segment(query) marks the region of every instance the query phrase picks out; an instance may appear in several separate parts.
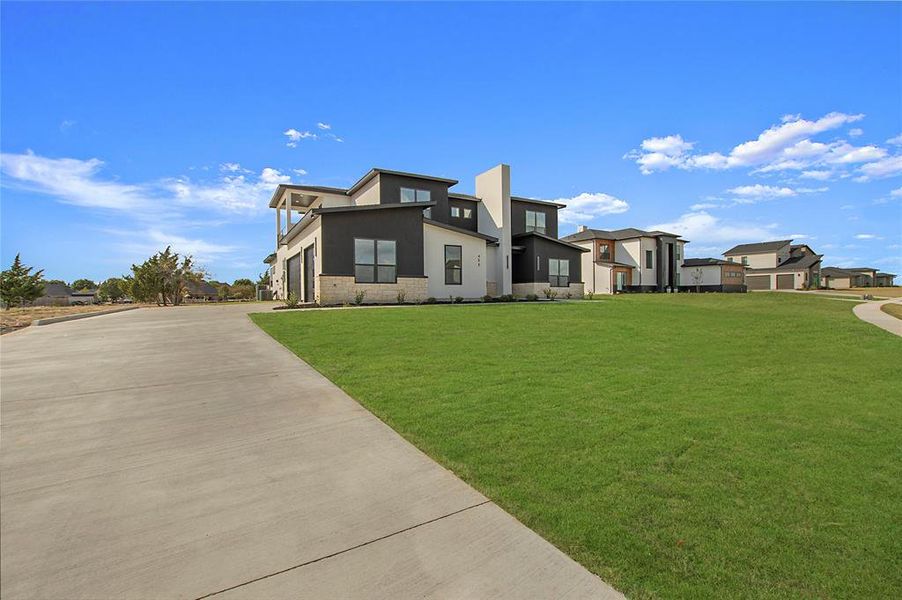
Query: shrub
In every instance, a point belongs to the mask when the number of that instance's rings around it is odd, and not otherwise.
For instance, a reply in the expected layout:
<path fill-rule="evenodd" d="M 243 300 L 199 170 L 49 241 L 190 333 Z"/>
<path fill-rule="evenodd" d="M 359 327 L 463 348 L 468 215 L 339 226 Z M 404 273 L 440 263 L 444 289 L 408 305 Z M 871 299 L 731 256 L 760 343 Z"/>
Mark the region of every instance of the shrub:
<path fill-rule="evenodd" d="M 538 300 L 538 296 L 535 294 L 529 294 L 527 295 L 526 296 L 526 300 L 532 302 L 532 301 L 536 301 Z"/>
<path fill-rule="evenodd" d="M 424 302 L 424 304 L 436 304 L 437 301 L 435 297 L 428 297 Z"/>
<path fill-rule="evenodd" d="M 285 303 L 286 307 L 290 308 L 294 308 L 298 307 L 300 300 L 298 294 L 294 292 L 290 292 L 286 298 Z"/>
<path fill-rule="evenodd" d="M 482 301 L 485 303 L 490 303 L 495 301 L 496 300 L 492 296 L 487 294 L 482 297 Z"/>
<path fill-rule="evenodd" d="M 572 298 L 572 293 L 568 291 L 565 295 L 565 298 L 570 299 Z"/>
<path fill-rule="evenodd" d="M 405 301 L 406 295 L 406 291 L 404 290 L 400 290 L 397 294 L 397 303 L 402 305 Z"/>
<path fill-rule="evenodd" d="M 510 294 L 507 294 L 500 296 L 500 301 L 503 302 L 513 302 L 514 300 L 514 296 Z"/>
<path fill-rule="evenodd" d="M 557 291 L 550 288 L 544 288 L 543 293 L 547 299 L 551 299 L 552 300 L 556 298 L 558 294 L 558 292 Z"/>
<path fill-rule="evenodd" d="M 584 296 L 585 299 L 589 300 L 593 300 L 595 295 L 594 294 L 593 292 L 586 292 Z"/>
<path fill-rule="evenodd" d="M 360 306 L 363 302 L 364 299 L 366 295 L 366 291 L 365 290 L 361 290 L 355 293 L 354 303 L 356 306 Z"/>
<path fill-rule="evenodd" d="M 454 303 L 462 303 L 463 301 L 463 297 L 459 296 L 455 296 L 453 300 Z"/>

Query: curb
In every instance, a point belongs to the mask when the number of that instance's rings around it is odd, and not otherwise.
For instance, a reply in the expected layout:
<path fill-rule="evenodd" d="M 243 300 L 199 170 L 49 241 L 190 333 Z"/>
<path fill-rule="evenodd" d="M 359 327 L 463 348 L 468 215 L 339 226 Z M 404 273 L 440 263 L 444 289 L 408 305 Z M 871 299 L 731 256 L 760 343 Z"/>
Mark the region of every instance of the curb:
<path fill-rule="evenodd" d="M 112 314 L 133 310 L 141 308 L 140 306 L 131 306 L 102 311 L 76 314 L 35 320 L 30 324 L 33 326 L 40 326 L 86 318 Z"/>

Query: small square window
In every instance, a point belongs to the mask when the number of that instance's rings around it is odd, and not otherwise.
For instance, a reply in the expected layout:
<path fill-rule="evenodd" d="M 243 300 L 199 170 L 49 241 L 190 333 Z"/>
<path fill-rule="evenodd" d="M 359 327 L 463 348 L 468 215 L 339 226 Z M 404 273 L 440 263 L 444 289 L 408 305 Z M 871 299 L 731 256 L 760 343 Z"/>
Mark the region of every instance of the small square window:
<path fill-rule="evenodd" d="M 451 217 L 458 218 L 460 218 L 461 214 L 461 210 L 459 207 L 453 206 L 452 206 L 450 210 Z"/>
<path fill-rule="evenodd" d="M 463 218 L 466 219 L 471 219 L 472 217 L 472 209 L 464 208 L 463 211 Z"/>

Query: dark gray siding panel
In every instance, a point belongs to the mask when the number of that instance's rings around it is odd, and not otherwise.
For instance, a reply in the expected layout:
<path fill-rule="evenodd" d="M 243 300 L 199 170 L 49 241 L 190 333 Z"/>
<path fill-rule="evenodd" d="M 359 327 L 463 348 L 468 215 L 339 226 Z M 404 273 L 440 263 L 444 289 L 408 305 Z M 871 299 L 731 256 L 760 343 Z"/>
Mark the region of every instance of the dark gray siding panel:
<path fill-rule="evenodd" d="M 401 187 L 408 188 L 426 190 L 430 192 L 431 200 L 437 204 L 432 210 L 434 220 L 443 220 L 437 216 L 443 214 L 446 223 L 449 209 L 448 204 L 448 184 L 435 181 L 381 173 L 379 173 L 380 204 L 391 204 L 400 203 L 400 191 Z"/>
<path fill-rule="evenodd" d="M 439 208 L 437 205 L 433 210 L 433 219 L 439 221 L 472 231 L 478 231 L 478 202 L 469 200 L 454 198 L 448 198 L 448 207 L 443 219 L 439 218 Z M 461 216 L 463 209 L 470 209 L 472 212 L 472 218 L 468 219 L 461 218 L 455 218 L 450 215 L 451 207 L 457 207 L 461 209 Z"/>
<path fill-rule="evenodd" d="M 516 244 L 525 246 L 524 252 L 520 254 L 514 254 L 512 258 L 512 283 L 549 282 L 548 263 L 548 258 L 569 259 L 570 283 L 582 282 L 581 273 L 581 251 L 535 237 L 527 237 L 518 240 Z"/>
<path fill-rule="evenodd" d="M 544 212 L 546 216 L 546 230 L 545 234 L 551 237 L 558 238 L 558 211 L 557 207 L 523 202 L 511 200 L 511 234 L 515 235 L 526 232 L 525 216 L 526 210 L 540 212 Z"/>
<path fill-rule="evenodd" d="M 354 238 L 389 240 L 396 240 L 397 264 L 397 276 L 402 277 L 422 277 L 424 273 L 424 256 L 423 217 L 421 208 L 410 204 L 410 208 L 370 210 L 322 214 L 322 267 L 324 275 L 354 275 Z"/>

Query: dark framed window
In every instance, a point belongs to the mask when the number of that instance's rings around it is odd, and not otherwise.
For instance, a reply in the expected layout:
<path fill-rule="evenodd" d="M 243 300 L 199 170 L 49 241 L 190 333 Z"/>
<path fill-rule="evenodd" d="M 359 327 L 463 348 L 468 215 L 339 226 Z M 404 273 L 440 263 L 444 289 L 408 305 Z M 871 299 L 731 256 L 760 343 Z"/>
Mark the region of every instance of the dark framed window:
<path fill-rule="evenodd" d="M 450 213 L 451 217 L 460 218 L 461 214 L 461 210 L 459 207 L 453 206 L 450 209 Z"/>
<path fill-rule="evenodd" d="M 463 218 L 466 219 L 471 219 L 472 217 L 472 209 L 467 208 L 463 208 Z"/>
<path fill-rule="evenodd" d="M 525 226 L 526 232 L 534 232 L 545 234 L 546 232 L 546 216 L 544 212 L 526 210 L 526 224 Z"/>
<path fill-rule="evenodd" d="M 400 199 L 401 203 L 428 202 L 431 200 L 431 195 L 430 191 L 402 187 L 400 190 Z"/>
<path fill-rule="evenodd" d="M 390 240 L 355 239 L 355 283 L 395 283 L 397 279 L 396 241 Z"/>
<path fill-rule="evenodd" d="M 567 259 L 549 259 L 549 283 L 551 287 L 569 287 L 569 265 L 570 261 Z"/>
<path fill-rule="evenodd" d="M 429 207 L 423 210 L 423 214 L 425 218 L 430 219 L 432 218 L 432 207 Z"/>
<path fill-rule="evenodd" d="M 462 284 L 462 246 L 456 245 L 444 245 L 445 271 L 445 283 L 448 285 L 458 285 Z"/>
<path fill-rule="evenodd" d="M 645 250 L 645 266 L 647 269 L 651 269 L 654 267 L 653 250 Z"/>
<path fill-rule="evenodd" d="M 599 260 L 607 260 L 607 261 L 611 260 L 610 244 L 606 243 L 600 243 L 599 246 Z"/>
<path fill-rule="evenodd" d="M 748 258 L 747 256 L 743 256 L 741 259 L 741 261 L 742 265 L 747 266 L 749 263 Z"/>

